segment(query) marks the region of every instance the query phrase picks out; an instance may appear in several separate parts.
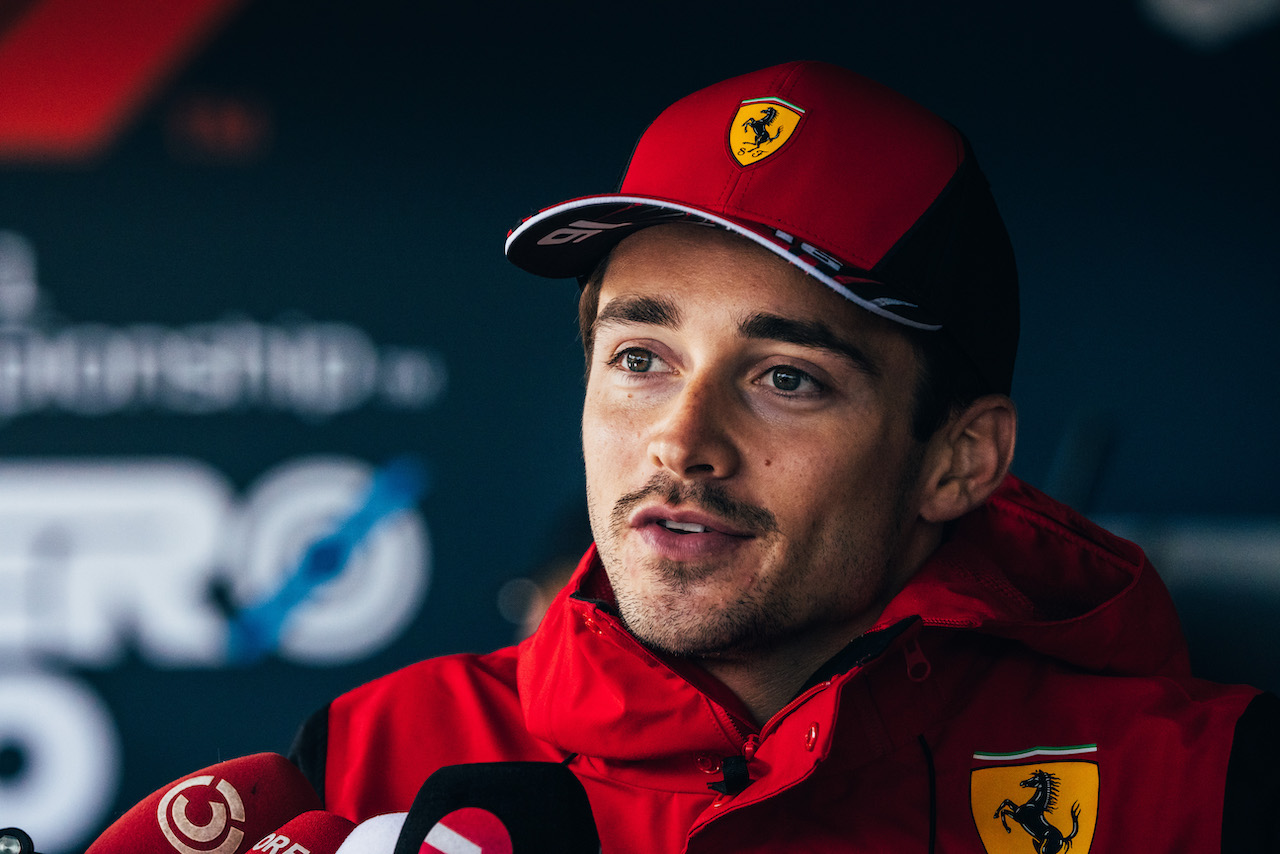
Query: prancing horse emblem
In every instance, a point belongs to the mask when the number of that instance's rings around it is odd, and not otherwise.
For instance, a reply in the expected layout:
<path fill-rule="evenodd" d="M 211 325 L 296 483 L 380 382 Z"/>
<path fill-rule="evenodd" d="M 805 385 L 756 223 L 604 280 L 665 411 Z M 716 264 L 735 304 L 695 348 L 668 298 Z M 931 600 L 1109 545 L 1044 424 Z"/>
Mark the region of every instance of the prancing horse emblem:
<path fill-rule="evenodd" d="M 1006 818 L 1011 817 L 1032 837 L 1034 851 L 1038 854 L 1054 854 L 1069 849 L 1079 830 L 1080 804 L 1076 802 L 1071 808 L 1072 832 L 1064 837 L 1062 832 L 1048 821 L 1045 814 L 1053 811 L 1056 807 L 1059 782 L 1056 776 L 1048 772 L 1037 769 L 1025 780 L 1021 782 L 1021 786 L 1036 789 L 1026 804 L 1018 805 L 1006 797 L 993 816 L 1000 820 L 1007 833 L 1012 833 Z"/>
<path fill-rule="evenodd" d="M 745 167 L 774 155 L 786 147 L 802 125 L 805 113 L 804 109 L 783 99 L 773 96 L 744 100 L 739 106 L 727 128 L 728 151 L 740 165 Z"/>
<path fill-rule="evenodd" d="M 781 125 L 771 137 L 769 133 L 769 126 L 773 124 L 779 112 L 773 107 L 768 107 L 761 111 L 763 118 L 750 118 L 743 122 L 743 129 L 751 131 L 754 135 L 754 140 L 750 144 L 757 148 L 777 139 L 784 129 Z"/>

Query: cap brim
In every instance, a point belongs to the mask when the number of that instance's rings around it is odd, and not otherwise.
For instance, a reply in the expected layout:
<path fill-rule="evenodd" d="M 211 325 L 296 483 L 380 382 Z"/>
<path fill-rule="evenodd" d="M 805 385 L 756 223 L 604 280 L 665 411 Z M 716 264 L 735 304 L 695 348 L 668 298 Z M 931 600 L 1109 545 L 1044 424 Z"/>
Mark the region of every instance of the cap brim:
<path fill-rule="evenodd" d="M 779 232 L 761 225 L 663 199 L 630 195 L 601 195 L 577 198 L 549 208 L 526 219 L 507 236 L 505 254 L 514 264 L 531 273 L 550 278 L 579 278 L 589 275 L 614 246 L 633 233 L 659 224 L 686 223 L 722 228 L 754 242 L 796 266 L 862 308 L 893 321 L 920 330 L 937 330 L 942 326 L 911 301 L 881 295 L 888 289 L 885 284 L 854 268 L 842 265 L 837 273 L 829 273 L 819 265 L 811 246 L 808 253 L 797 250 L 795 243 L 784 242 Z"/>

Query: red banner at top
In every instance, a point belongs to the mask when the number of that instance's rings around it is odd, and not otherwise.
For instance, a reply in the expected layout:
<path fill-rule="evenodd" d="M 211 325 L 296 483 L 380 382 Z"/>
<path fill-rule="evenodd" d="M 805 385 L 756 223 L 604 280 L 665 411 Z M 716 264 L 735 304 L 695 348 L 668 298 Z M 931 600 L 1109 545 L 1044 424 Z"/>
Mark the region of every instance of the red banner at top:
<path fill-rule="evenodd" d="M 167 75 L 176 69 L 231 11 L 240 0 L 110 0 L 38 0 L 10 15 L 0 15 L 0 22 L 9 24 L 0 35 L 0 160 L 75 161 L 89 159 L 103 151 L 127 125 Z"/>

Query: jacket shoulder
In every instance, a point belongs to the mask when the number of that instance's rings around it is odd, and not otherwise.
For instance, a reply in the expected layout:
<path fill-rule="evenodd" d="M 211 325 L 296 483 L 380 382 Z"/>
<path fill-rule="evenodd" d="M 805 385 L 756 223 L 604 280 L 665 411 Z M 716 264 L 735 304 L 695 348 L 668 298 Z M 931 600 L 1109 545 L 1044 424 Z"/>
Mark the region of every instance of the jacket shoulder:
<path fill-rule="evenodd" d="M 440 703 L 443 698 L 469 696 L 499 703 L 508 693 L 514 700 L 516 659 L 515 648 L 505 648 L 488 654 L 457 654 L 422 660 L 355 687 L 336 698 L 330 705 L 362 714 L 393 715 L 422 700 Z"/>
<path fill-rule="evenodd" d="M 448 764 L 551 758 L 550 749 L 527 734 L 516 686 L 516 653 L 514 647 L 483 655 L 453 655 L 421 661 L 359 686 L 337 697 L 314 715 L 302 726 L 290 756 L 322 793 L 327 809 L 357 821 L 381 813 L 407 810 L 424 780 L 436 769 Z"/>

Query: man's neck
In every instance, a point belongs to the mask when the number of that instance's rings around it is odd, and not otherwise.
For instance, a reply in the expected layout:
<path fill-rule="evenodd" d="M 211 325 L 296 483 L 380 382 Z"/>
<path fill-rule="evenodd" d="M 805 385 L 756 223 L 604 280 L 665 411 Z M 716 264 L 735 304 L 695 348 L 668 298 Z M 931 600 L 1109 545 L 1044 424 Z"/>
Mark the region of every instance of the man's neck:
<path fill-rule="evenodd" d="M 903 551 L 896 571 L 887 574 L 885 588 L 875 604 L 858 619 L 844 623 L 810 627 L 809 631 L 736 656 L 725 655 L 698 659 L 698 664 L 732 691 L 750 711 L 757 725 L 763 725 L 793 700 L 814 673 L 855 639 L 873 627 L 886 606 L 938 547 L 942 539 L 942 527 L 937 525 L 918 525 L 913 532 L 908 547 Z"/>
<path fill-rule="evenodd" d="M 737 696 L 751 713 L 755 723 L 761 727 L 795 698 L 812 674 L 870 626 L 869 622 L 862 626 L 833 629 L 820 638 L 811 637 L 773 645 L 766 651 L 740 657 L 719 657 L 698 659 L 698 664 Z"/>

